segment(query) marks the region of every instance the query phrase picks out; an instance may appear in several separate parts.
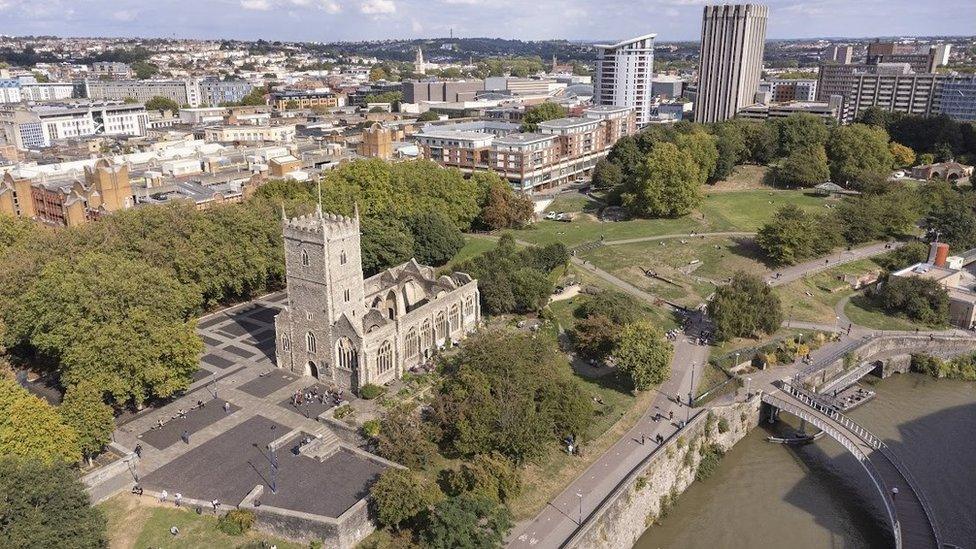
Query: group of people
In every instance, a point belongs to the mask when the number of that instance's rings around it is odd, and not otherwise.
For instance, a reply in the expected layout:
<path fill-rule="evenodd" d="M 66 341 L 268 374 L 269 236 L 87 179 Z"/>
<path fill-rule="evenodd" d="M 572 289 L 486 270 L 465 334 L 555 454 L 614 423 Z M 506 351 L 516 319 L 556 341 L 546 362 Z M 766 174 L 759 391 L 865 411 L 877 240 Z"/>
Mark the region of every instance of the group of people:
<path fill-rule="evenodd" d="M 344 398 L 344 394 L 342 388 L 329 389 L 321 393 L 318 387 L 314 385 L 303 390 L 297 390 L 292 398 L 292 404 L 296 407 L 306 406 L 317 402 L 324 405 L 338 406 Z"/>
<path fill-rule="evenodd" d="M 158 418 L 156 424 L 151 427 L 153 430 L 162 428 L 164 426 L 170 421 L 178 419 L 186 419 L 188 412 L 189 411 L 183 408 L 179 408 L 168 420 L 163 417 Z M 191 411 L 204 408 L 206 404 L 203 400 L 198 400 L 196 404 L 189 409 Z"/>

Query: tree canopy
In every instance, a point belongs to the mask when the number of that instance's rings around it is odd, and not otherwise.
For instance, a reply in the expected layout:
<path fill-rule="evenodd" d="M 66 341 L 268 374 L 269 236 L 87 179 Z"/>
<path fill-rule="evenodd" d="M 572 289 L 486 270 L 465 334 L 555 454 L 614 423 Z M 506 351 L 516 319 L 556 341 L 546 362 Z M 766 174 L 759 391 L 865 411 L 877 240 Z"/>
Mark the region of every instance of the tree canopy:
<path fill-rule="evenodd" d="M 435 549 L 474 548 L 486 548 L 497 547 L 501 545 L 505 535 L 512 526 L 510 513 L 505 507 L 493 503 L 486 499 L 466 496 L 458 496 L 445 499 L 438 503 L 424 516 L 421 536 L 426 546 Z"/>
<path fill-rule="evenodd" d="M 621 197 L 623 204 L 631 214 L 640 217 L 678 217 L 687 214 L 704 200 L 700 187 L 702 180 L 699 168 L 691 154 L 671 143 L 655 143 L 641 166 L 640 175 L 633 181 L 625 183 L 625 189 Z"/>
<path fill-rule="evenodd" d="M 754 337 L 764 334 L 770 334 L 779 329 L 783 319 L 783 315 L 779 298 L 765 282 L 758 276 L 740 271 L 734 274 L 730 284 L 717 288 L 711 302 L 708 305 L 708 313 L 714 324 L 716 337 L 721 341 L 737 337 Z"/>
<path fill-rule="evenodd" d="M 180 109 L 180 105 L 175 101 L 169 98 L 160 96 L 154 96 L 144 104 L 147 110 L 167 111 L 177 111 Z"/>
<path fill-rule="evenodd" d="M 54 407 L 23 389 L 13 380 L 0 375 L 0 455 L 21 458 L 31 463 L 51 464 L 60 463 L 74 463 L 80 460 L 81 456 L 77 433 L 62 418 Z M 0 505 L 0 513 L 3 513 L 3 505 Z"/>
<path fill-rule="evenodd" d="M 547 101 L 537 105 L 526 109 L 521 127 L 522 132 L 534 132 L 538 130 L 538 123 L 546 121 L 567 117 L 566 109 L 562 106 L 556 103 Z"/>
<path fill-rule="evenodd" d="M 623 327 L 614 351 L 614 355 L 618 368 L 628 376 L 637 392 L 647 390 L 663 382 L 670 373 L 670 363 L 674 353 L 672 345 L 664 338 L 662 333 L 652 324 L 648 322 L 635 322 Z"/>
<path fill-rule="evenodd" d="M 834 182 L 843 185 L 850 184 L 858 189 L 865 180 L 874 177 L 886 178 L 893 164 L 893 158 L 888 146 L 888 134 L 882 129 L 862 124 L 853 124 L 848 126 L 839 126 L 833 129 L 827 144 L 827 150 L 830 161 L 830 173 Z"/>
<path fill-rule="evenodd" d="M 807 213 L 795 205 L 789 204 L 778 209 L 770 222 L 760 228 L 756 238 L 756 243 L 773 263 L 780 265 L 788 265 L 827 253 L 842 242 L 840 228 L 831 218 Z"/>
<path fill-rule="evenodd" d="M 370 489 L 370 495 L 376 510 L 376 515 L 380 524 L 394 528 L 398 528 L 403 524 L 413 519 L 419 514 L 443 499 L 443 495 L 436 484 L 409 470 L 391 468 L 384 471 Z"/>

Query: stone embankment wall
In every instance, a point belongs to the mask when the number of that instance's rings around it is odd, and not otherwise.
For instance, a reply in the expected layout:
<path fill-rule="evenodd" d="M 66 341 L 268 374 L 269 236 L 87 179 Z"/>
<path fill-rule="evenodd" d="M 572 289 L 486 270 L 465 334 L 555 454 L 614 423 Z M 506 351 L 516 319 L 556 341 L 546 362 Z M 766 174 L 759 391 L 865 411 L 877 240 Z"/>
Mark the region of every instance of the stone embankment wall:
<path fill-rule="evenodd" d="M 758 425 L 761 401 L 757 395 L 746 402 L 714 407 L 701 413 L 632 472 L 585 522 L 579 530 L 566 543 L 565 547 L 592 548 L 613 548 L 632 547 L 645 530 L 667 511 L 694 480 L 701 458 L 701 449 L 713 443 L 726 451 L 745 436 L 750 430 Z M 728 428 L 723 434 L 719 426 L 723 418 Z"/>
<path fill-rule="evenodd" d="M 896 372 L 907 373 L 911 353 L 924 353 L 945 358 L 956 356 L 976 350 L 976 338 L 957 336 L 938 336 L 931 338 L 927 335 L 900 335 L 898 336 L 880 337 L 869 340 L 865 344 L 850 352 L 857 358 L 850 365 L 858 364 L 872 360 L 879 360 L 883 362 L 882 377 L 887 377 Z M 845 357 L 841 356 L 804 382 L 813 389 L 819 387 L 845 370 Z"/>

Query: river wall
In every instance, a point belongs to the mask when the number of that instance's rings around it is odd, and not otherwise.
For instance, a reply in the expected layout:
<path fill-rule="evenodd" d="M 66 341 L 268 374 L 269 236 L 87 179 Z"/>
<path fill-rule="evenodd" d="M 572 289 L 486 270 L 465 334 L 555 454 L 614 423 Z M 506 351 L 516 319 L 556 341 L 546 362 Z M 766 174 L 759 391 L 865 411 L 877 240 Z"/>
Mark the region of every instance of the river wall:
<path fill-rule="evenodd" d="M 896 372 L 906 373 L 910 364 L 910 354 L 915 353 L 924 353 L 943 358 L 948 358 L 973 351 L 976 347 L 976 339 L 970 337 L 954 336 L 899 335 L 873 338 L 848 353 L 853 356 L 855 360 L 849 360 L 841 356 L 813 375 L 803 380 L 808 387 L 815 390 L 844 371 L 866 361 L 877 360 L 882 363 L 881 377 L 887 377 Z"/>
<path fill-rule="evenodd" d="M 701 459 L 702 447 L 714 444 L 726 452 L 759 423 L 760 399 L 757 394 L 745 402 L 712 407 L 701 412 L 631 472 L 588 518 L 564 546 L 582 548 L 615 548 L 632 547 L 645 531 L 674 504 L 677 499 L 694 481 Z"/>

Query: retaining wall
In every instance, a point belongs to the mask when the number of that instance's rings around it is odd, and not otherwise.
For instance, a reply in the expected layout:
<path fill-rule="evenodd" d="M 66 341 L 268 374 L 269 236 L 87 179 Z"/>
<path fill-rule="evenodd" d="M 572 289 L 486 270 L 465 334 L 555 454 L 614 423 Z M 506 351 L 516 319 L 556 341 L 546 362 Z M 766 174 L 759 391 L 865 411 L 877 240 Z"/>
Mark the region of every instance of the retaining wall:
<path fill-rule="evenodd" d="M 655 522 L 664 508 L 670 507 L 679 495 L 687 489 L 694 480 L 701 458 L 699 451 L 703 444 L 715 444 L 727 451 L 759 423 L 760 397 L 754 396 L 747 402 L 710 408 L 713 418 L 709 420 L 709 411 L 701 413 L 688 424 L 678 436 L 671 437 L 665 444 L 630 474 L 567 542 L 565 547 L 592 548 L 611 548 L 632 547 L 649 526 Z M 723 417 L 728 423 L 728 431 L 719 434 L 718 423 Z"/>
<path fill-rule="evenodd" d="M 872 338 L 851 352 L 857 359 L 855 363 L 862 363 L 882 354 L 891 355 L 881 359 L 884 364 L 882 377 L 887 377 L 893 373 L 908 371 L 907 365 L 901 357 L 913 353 L 925 353 L 945 358 L 971 352 L 976 348 L 976 338 L 957 336 L 938 336 L 931 338 L 927 335 L 900 335 Z M 809 387 L 816 389 L 845 370 L 845 360 L 843 355 L 804 381 Z"/>

